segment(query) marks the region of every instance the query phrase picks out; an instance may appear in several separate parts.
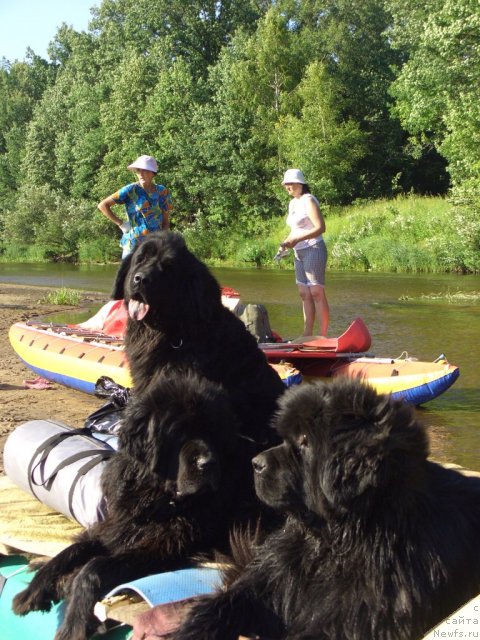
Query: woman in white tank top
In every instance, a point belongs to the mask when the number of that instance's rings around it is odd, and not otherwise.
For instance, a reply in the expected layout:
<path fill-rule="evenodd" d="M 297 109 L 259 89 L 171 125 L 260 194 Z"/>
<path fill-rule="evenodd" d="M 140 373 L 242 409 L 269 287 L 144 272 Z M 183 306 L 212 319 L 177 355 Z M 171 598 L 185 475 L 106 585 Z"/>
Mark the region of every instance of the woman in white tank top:
<path fill-rule="evenodd" d="M 302 171 L 295 169 L 289 169 L 285 173 L 282 183 L 291 197 L 288 214 L 286 221 L 291 230 L 288 236 L 280 245 L 284 248 L 293 248 L 296 280 L 303 307 L 304 325 L 303 336 L 314 336 L 315 317 L 317 318 L 319 335 L 326 337 L 329 323 L 329 308 L 324 286 L 327 251 L 323 236 L 325 229 L 325 222 L 320 210 L 319 202 L 311 193 Z"/>

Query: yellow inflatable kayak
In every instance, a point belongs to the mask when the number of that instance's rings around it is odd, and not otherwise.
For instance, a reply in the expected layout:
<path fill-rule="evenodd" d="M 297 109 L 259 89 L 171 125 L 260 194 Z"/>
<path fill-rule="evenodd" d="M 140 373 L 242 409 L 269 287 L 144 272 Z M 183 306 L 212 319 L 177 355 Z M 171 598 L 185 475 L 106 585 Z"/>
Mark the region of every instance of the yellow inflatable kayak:
<path fill-rule="evenodd" d="M 420 405 L 437 397 L 448 389 L 460 375 L 458 367 L 449 363 L 443 356 L 432 362 L 425 362 L 410 358 L 382 358 L 363 353 L 341 352 L 332 348 L 332 344 L 315 346 L 314 342 L 307 345 L 293 345 L 286 343 L 260 345 L 271 365 L 275 368 L 286 385 L 298 384 L 302 378 L 318 378 L 327 380 L 340 375 L 360 378 L 381 393 L 390 393 L 395 397 L 404 399 L 409 404 Z M 9 336 L 12 347 L 25 364 L 40 376 L 57 383 L 92 394 L 100 377 L 105 376 L 130 389 L 132 384 L 122 339 L 84 328 L 44 323 L 25 323 L 19 322 L 10 327 Z"/>

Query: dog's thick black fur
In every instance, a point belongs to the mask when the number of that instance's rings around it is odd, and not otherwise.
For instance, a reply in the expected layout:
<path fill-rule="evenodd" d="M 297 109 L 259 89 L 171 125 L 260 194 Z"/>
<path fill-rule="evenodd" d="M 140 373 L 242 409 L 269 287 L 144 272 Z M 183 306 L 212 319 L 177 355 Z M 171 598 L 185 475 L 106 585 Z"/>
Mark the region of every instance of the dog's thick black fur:
<path fill-rule="evenodd" d="M 424 427 L 418 423 L 411 407 L 379 395 L 359 382 L 345 380 L 326 385 L 307 385 L 290 390 L 281 400 L 276 426 L 285 442 L 253 458 L 257 493 L 268 505 L 288 513 L 287 524 L 269 537 L 226 592 L 204 599 L 194 607 L 175 640 L 236 640 L 240 634 L 286 640 L 415 640 L 480 591 L 480 477 L 468 477 L 427 460 L 428 444 Z"/>
<path fill-rule="evenodd" d="M 119 437 L 119 451 L 108 463 L 101 480 L 108 507 L 106 519 L 83 532 L 76 542 L 43 566 L 26 589 L 15 597 L 12 609 L 20 615 L 36 610 L 49 610 L 52 603 L 65 597 L 67 605 L 64 621 L 55 636 L 56 640 L 86 640 L 99 625 L 93 614 L 94 603 L 116 585 L 150 574 L 187 566 L 191 556 L 227 550 L 230 527 L 245 525 L 259 514 L 252 480 L 251 459 L 256 450 L 252 442 L 237 435 L 237 419 L 222 387 L 190 373 L 165 371 L 154 375 L 150 387 L 130 400 Z"/>
<path fill-rule="evenodd" d="M 207 267 L 188 250 L 181 235 L 173 232 L 159 232 L 148 236 L 122 264 L 117 276 L 113 295 L 117 298 L 124 297 L 129 310 L 125 346 L 136 393 L 142 393 L 149 385 L 152 374 L 167 365 L 179 369 L 192 368 L 208 379 L 222 384 L 228 393 L 235 411 L 239 418 L 243 435 L 253 438 L 261 450 L 279 442 L 274 431 L 269 425 L 278 398 L 285 390 L 284 384 L 259 349 L 254 338 L 239 319 L 222 304 L 220 286 Z"/>

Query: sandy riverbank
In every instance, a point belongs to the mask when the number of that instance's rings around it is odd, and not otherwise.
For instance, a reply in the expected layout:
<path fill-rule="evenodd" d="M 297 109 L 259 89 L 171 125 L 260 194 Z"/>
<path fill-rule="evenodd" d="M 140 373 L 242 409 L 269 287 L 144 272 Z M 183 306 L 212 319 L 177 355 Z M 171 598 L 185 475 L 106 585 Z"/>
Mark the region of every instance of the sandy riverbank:
<path fill-rule="evenodd" d="M 11 347 L 8 337 L 8 330 L 13 323 L 27 320 L 34 317 L 57 313 L 61 310 L 70 310 L 76 307 L 61 307 L 43 303 L 42 300 L 48 292 L 49 288 L 21 285 L 0 284 L 0 474 L 3 474 L 3 447 L 8 434 L 19 424 L 32 419 L 54 418 L 74 427 L 82 426 L 85 418 L 106 401 L 54 384 L 49 390 L 37 390 L 24 388 L 24 380 L 34 379 L 36 375 L 22 363 Z M 85 292 L 81 305 L 87 307 L 107 300 L 107 294 Z"/>

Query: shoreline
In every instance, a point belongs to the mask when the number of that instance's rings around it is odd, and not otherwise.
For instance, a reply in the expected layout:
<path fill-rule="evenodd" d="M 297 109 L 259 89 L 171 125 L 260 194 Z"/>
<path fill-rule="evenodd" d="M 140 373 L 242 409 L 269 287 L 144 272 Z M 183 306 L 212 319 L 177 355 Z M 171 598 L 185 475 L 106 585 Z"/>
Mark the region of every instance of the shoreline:
<path fill-rule="evenodd" d="M 4 475 L 3 458 L 3 447 L 8 436 L 19 424 L 35 419 L 54 419 L 73 427 L 81 427 L 88 416 L 106 401 L 53 383 L 50 388 L 41 390 L 24 387 L 24 381 L 37 377 L 35 373 L 26 367 L 11 347 L 8 337 L 9 327 L 16 322 L 25 321 L 32 318 L 47 316 L 61 311 L 80 310 L 96 303 L 100 304 L 108 300 L 108 293 L 81 292 L 82 298 L 79 305 L 54 305 L 43 302 L 42 298 L 54 288 L 44 286 L 3 283 L 0 286 L 0 475 Z"/>

